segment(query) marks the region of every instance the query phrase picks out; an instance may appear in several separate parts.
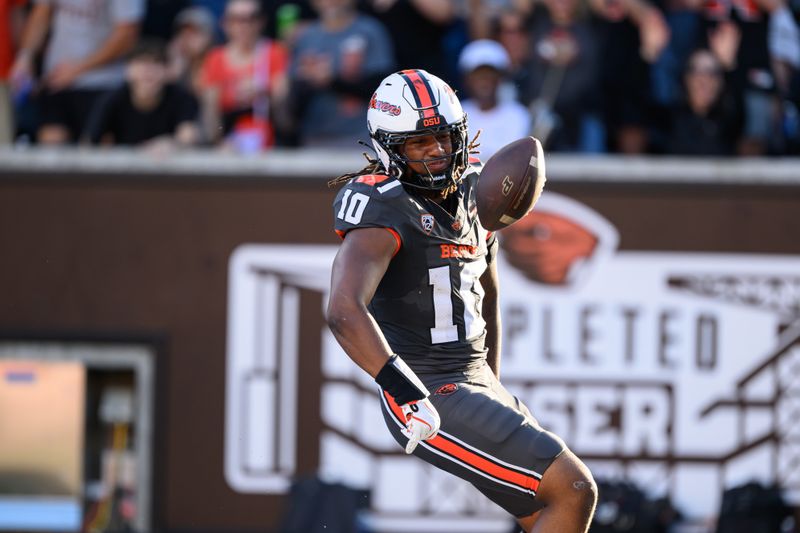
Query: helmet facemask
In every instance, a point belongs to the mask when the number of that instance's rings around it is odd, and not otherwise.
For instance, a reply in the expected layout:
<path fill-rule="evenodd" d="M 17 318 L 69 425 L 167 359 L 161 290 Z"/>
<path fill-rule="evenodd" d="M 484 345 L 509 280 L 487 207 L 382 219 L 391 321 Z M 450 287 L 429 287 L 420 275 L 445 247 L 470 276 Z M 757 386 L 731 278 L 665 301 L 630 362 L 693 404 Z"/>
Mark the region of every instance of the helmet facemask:
<path fill-rule="evenodd" d="M 379 130 L 373 135 L 373 139 L 388 156 L 389 166 L 388 170 L 390 174 L 397 176 L 400 180 L 412 187 L 432 191 L 442 191 L 459 183 L 468 164 L 468 146 L 466 116 L 456 123 L 406 132 L 388 132 Z M 407 140 L 417 137 L 432 135 L 437 136 L 443 133 L 449 133 L 451 143 L 451 152 L 438 157 L 427 159 L 410 159 L 403 154 L 403 147 Z M 446 160 L 451 161 L 445 170 L 435 173 L 429 169 L 428 165 L 436 161 Z M 427 173 L 419 173 L 411 169 L 409 163 L 419 163 L 426 169 Z"/>

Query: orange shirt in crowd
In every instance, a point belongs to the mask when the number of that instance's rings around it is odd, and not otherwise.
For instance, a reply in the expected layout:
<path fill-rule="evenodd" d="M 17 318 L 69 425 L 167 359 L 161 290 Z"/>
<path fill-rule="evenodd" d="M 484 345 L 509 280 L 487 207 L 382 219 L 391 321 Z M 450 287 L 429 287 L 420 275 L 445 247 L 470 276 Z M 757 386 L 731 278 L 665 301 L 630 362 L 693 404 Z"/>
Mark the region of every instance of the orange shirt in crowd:
<path fill-rule="evenodd" d="M 15 53 L 14 44 L 12 40 L 11 13 L 14 8 L 22 6 L 26 3 L 26 0 L 0 0 L 0 80 L 6 80 L 14 60 Z"/>
<path fill-rule="evenodd" d="M 204 62 L 200 75 L 200 82 L 201 88 L 218 87 L 220 91 L 220 107 L 222 112 L 228 112 L 252 105 L 252 102 L 242 102 L 237 97 L 237 89 L 242 82 L 249 79 L 259 86 L 270 89 L 276 78 L 280 73 L 285 73 L 288 67 L 288 52 L 280 45 L 269 41 L 265 41 L 260 44 L 254 61 L 241 65 L 232 65 L 229 61 L 225 52 L 225 47 L 221 46 L 212 50 Z"/>

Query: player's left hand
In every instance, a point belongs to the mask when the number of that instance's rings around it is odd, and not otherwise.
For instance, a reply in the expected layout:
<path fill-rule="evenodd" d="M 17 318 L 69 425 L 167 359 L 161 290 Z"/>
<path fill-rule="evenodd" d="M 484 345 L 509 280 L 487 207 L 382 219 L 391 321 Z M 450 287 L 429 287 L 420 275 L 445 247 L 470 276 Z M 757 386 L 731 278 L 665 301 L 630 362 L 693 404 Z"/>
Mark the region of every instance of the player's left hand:
<path fill-rule="evenodd" d="M 424 399 L 407 403 L 400 406 L 404 415 L 406 423 L 406 429 L 402 432 L 410 438 L 405 449 L 406 454 L 411 454 L 420 442 L 435 437 L 439 430 L 441 421 L 438 412 L 430 401 L 426 397 Z"/>

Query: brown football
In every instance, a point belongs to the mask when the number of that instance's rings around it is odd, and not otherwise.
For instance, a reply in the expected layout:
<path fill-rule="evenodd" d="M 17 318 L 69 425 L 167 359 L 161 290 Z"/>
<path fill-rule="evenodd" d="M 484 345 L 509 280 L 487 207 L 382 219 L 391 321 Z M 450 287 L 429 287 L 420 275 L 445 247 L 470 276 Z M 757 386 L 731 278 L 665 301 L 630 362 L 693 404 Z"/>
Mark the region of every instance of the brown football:
<path fill-rule="evenodd" d="M 532 210 L 542 191 L 545 181 L 545 165 L 541 142 L 530 136 L 512 142 L 502 148 L 486 161 L 480 173 L 477 188 L 476 202 L 479 219 L 483 227 L 491 231 L 499 230 L 512 224 L 523 217 Z"/>

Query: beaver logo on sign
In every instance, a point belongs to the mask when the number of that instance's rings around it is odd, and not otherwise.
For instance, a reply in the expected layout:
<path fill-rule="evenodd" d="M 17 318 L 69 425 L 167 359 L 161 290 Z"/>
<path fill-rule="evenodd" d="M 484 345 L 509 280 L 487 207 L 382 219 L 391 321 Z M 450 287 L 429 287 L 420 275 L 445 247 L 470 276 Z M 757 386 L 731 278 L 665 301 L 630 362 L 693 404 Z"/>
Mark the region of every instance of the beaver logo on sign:
<path fill-rule="evenodd" d="M 616 229 L 600 215 L 586 206 L 567 197 L 552 192 L 535 210 L 524 217 L 511 227 L 504 229 L 500 243 L 507 261 L 531 281 L 550 286 L 570 286 L 591 274 L 597 264 L 614 253 L 619 239 Z"/>

